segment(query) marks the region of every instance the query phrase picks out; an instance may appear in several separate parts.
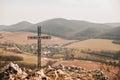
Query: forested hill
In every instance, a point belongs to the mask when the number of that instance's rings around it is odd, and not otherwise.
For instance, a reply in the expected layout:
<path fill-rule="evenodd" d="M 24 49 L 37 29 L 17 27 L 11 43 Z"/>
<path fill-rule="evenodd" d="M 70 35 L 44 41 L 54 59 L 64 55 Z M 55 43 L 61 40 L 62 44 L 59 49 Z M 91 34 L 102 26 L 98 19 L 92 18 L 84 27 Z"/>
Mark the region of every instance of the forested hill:
<path fill-rule="evenodd" d="M 10 25 L 11 26 L 0 25 L 0 31 L 12 31 L 17 32 L 15 31 L 19 32 L 17 31 L 33 32 L 36 32 L 37 30 L 37 26 L 42 26 L 42 33 L 43 33 L 55 36 L 60 37 L 67 39 L 75 39 L 79 40 L 83 39 L 94 38 L 106 33 L 107 36 L 107 32 L 112 31 L 110 30 L 114 28 L 113 27 L 106 24 L 102 24 L 89 22 L 85 21 L 77 20 L 69 20 L 61 18 L 54 18 L 56 19 L 51 19 L 41 22 L 34 24 L 24 21 L 20 22 L 16 24 Z M 118 33 L 113 36 L 116 36 L 116 38 L 119 33 L 119 30 Z M 108 37 L 103 37 L 106 38 Z"/>
<path fill-rule="evenodd" d="M 117 28 L 114 28 L 107 32 L 99 36 L 99 38 L 104 38 L 111 39 L 120 40 L 120 27 L 115 27 Z"/>

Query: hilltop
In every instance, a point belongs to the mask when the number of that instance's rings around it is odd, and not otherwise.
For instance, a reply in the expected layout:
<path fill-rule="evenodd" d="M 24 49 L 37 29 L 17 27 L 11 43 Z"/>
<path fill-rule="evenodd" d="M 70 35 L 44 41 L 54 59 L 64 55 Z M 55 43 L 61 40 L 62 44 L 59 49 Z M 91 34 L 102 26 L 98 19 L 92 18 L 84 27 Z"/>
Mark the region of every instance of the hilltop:
<path fill-rule="evenodd" d="M 33 70 L 26 68 L 22 68 L 18 66 L 19 65 L 12 63 L 10 63 L 3 68 L 2 77 L 3 80 L 6 79 L 18 79 L 25 80 L 23 79 L 36 80 L 89 80 L 87 79 L 92 80 L 109 80 L 109 79 L 102 71 L 98 70 L 87 70 L 81 67 L 73 66 L 67 66 L 61 65 L 63 64 L 53 67 L 49 66 L 48 68 Z"/>

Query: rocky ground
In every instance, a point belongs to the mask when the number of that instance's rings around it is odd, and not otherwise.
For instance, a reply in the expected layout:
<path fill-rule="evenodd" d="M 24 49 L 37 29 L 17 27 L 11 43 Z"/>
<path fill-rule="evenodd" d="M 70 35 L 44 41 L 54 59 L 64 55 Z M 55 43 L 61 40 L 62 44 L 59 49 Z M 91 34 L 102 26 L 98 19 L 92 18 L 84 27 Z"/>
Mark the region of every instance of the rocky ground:
<path fill-rule="evenodd" d="M 65 66 L 61 64 L 57 66 L 53 67 L 49 66 L 45 68 L 41 69 L 37 69 L 33 70 L 26 68 L 20 68 L 18 65 L 11 62 L 12 63 L 10 63 L 4 67 L 2 69 L 1 78 L 0 80 L 109 80 L 109 78 L 100 70 L 87 70 L 81 67 L 71 66 Z"/>

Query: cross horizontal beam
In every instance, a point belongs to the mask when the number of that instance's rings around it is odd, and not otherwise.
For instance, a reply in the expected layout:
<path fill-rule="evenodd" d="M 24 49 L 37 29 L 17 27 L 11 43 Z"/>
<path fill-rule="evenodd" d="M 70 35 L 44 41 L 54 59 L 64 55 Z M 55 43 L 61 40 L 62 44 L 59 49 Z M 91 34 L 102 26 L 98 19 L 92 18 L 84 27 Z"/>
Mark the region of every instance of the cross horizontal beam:
<path fill-rule="evenodd" d="M 28 39 L 51 39 L 51 36 L 28 36 Z"/>

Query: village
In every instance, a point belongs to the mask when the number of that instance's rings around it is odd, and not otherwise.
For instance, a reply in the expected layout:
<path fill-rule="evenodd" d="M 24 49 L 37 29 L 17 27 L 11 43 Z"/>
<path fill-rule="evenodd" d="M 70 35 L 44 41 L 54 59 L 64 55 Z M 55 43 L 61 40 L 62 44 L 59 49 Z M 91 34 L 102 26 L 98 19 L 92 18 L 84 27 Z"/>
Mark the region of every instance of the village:
<path fill-rule="evenodd" d="M 12 43 L 5 42 L 1 42 L 3 43 L 0 43 L 0 48 L 3 48 L 4 50 L 18 53 L 24 53 L 37 54 L 37 44 L 26 44 L 24 45 Z M 42 45 L 42 56 L 48 56 L 48 57 L 53 54 L 60 53 L 64 52 L 65 48 L 56 44 L 52 45 Z"/>
<path fill-rule="evenodd" d="M 2 80 L 89 80 L 87 79 L 91 80 L 96 79 L 105 80 L 109 80 L 109 79 L 104 73 L 99 70 L 92 70 L 90 71 L 80 67 L 74 66 L 65 66 L 61 64 L 60 64 L 57 66 L 52 67 L 50 64 L 46 67 L 41 69 L 36 70 L 32 70 L 28 68 L 20 68 L 17 64 L 10 62 L 10 63 L 2 68 L 3 73 L 1 74 Z M 19 45 L 14 43 L 10 43 L 4 42 L 6 43 L 0 43 L 0 48 L 2 48 L 6 51 L 15 52 L 18 54 L 26 54 L 26 53 L 30 54 L 37 55 L 37 45 L 35 44 L 28 45 L 30 44 L 24 45 Z M 56 44 L 54 45 L 41 45 L 41 56 L 47 58 L 47 57 L 50 58 L 57 54 L 67 53 L 70 52 L 68 49 L 63 47 Z M 64 54 L 66 55 L 66 59 L 74 59 L 74 57 L 72 54 L 70 58 L 70 54 Z"/>

